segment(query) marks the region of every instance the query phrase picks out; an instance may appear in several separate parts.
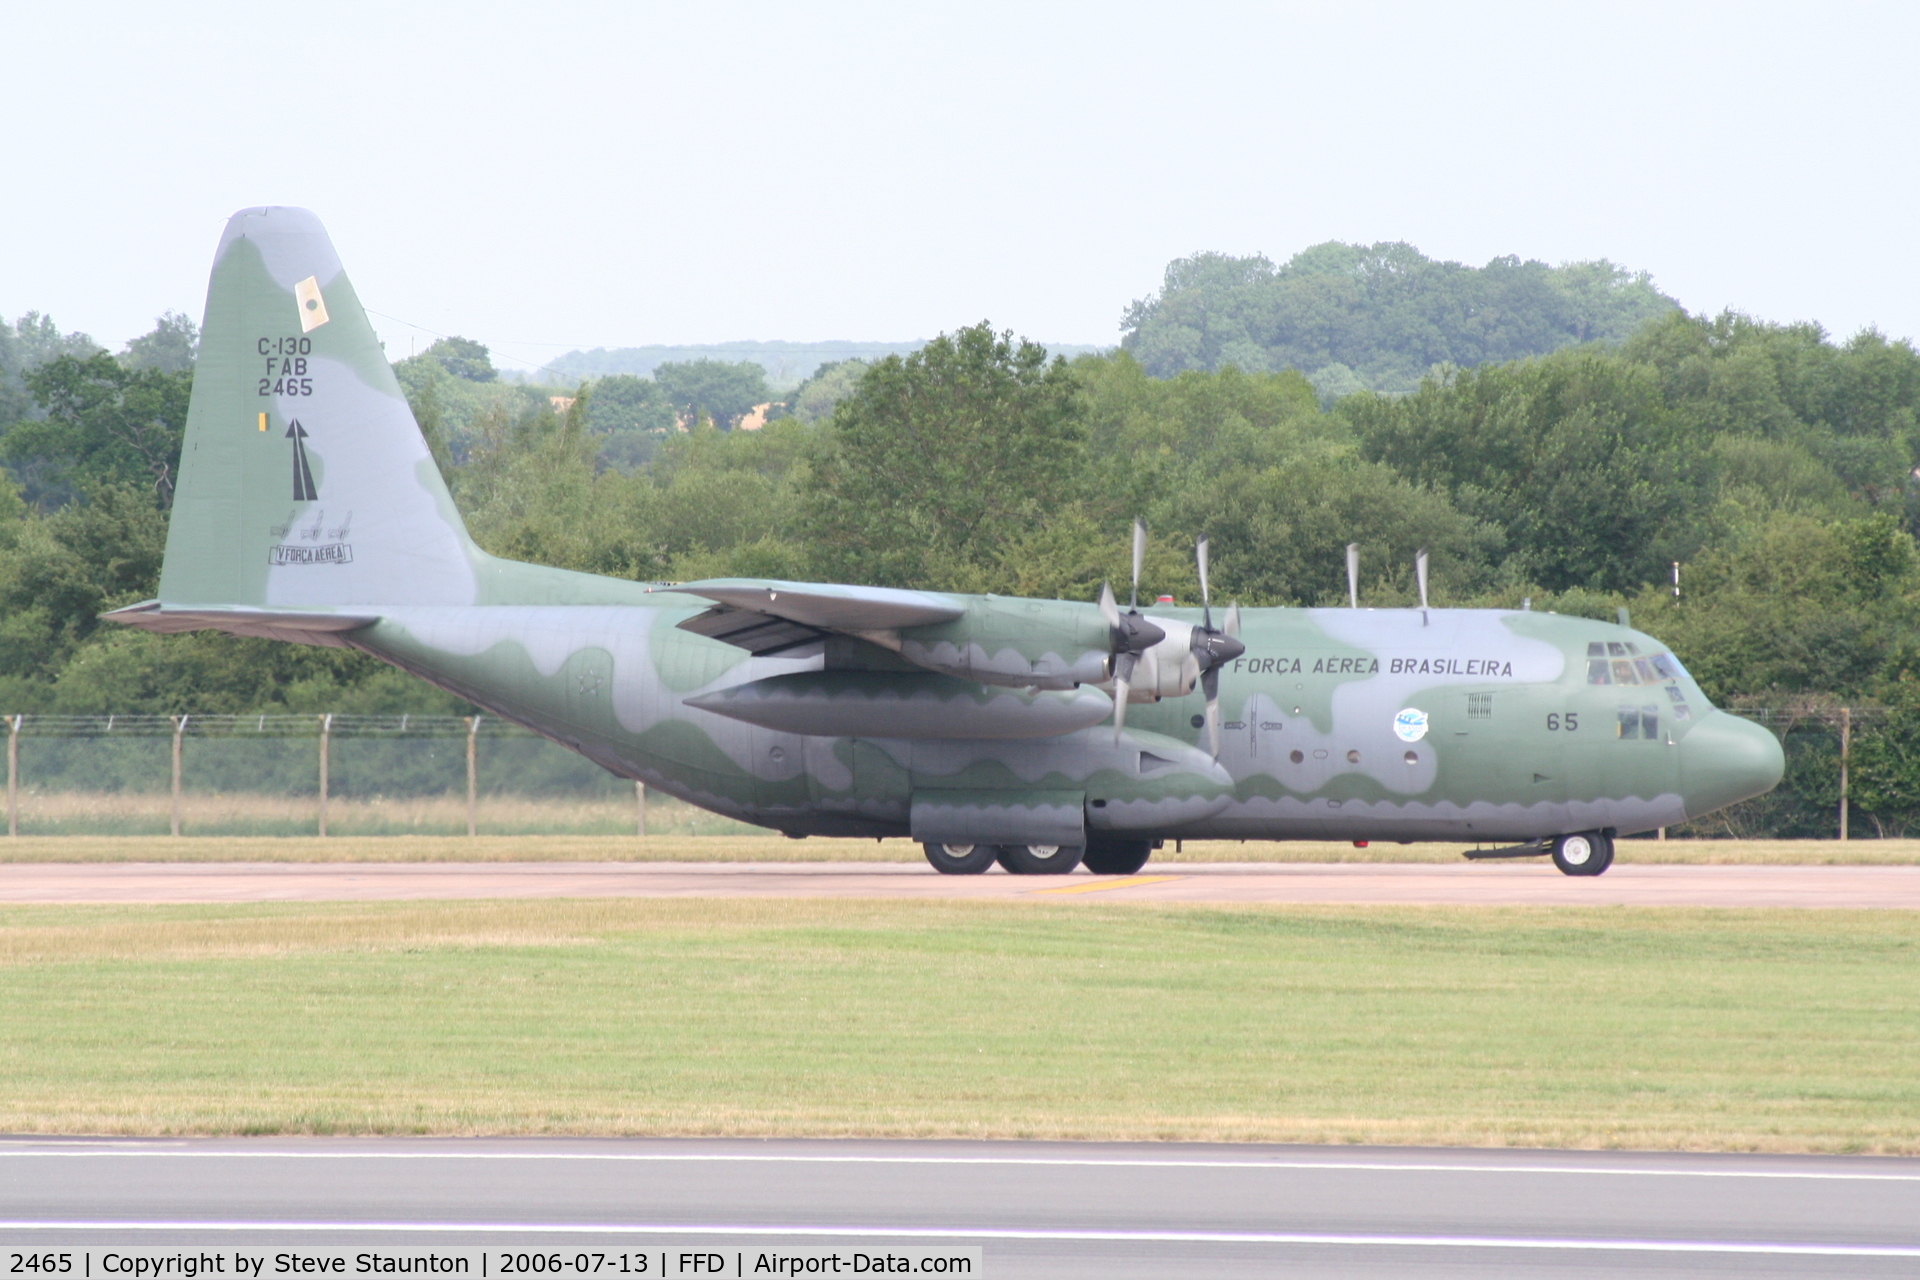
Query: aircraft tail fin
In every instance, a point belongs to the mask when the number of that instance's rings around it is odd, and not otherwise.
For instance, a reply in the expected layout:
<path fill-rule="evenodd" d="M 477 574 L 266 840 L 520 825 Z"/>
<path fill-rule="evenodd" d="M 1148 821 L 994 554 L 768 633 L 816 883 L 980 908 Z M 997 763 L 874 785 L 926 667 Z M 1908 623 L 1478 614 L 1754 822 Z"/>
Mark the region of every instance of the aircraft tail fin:
<path fill-rule="evenodd" d="M 367 317 L 320 221 L 303 208 L 264 207 L 241 210 L 229 220 L 215 257 L 159 593 L 166 604 L 327 607 L 389 603 L 475 604 L 484 556 L 473 545 Z"/>

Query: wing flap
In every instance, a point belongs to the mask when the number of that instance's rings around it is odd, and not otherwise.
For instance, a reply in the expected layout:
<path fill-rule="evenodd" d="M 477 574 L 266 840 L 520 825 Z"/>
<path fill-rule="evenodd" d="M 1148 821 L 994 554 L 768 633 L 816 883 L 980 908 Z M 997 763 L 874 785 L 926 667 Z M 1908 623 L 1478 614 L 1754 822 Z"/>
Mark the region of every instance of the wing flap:
<path fill-rule="evenodd" d="M 821 630 L 855 634 L 927 625 L 958 619 L 966 612 L 960 600 L 938 593 L 887 588 L 747 579 L 714 579 L 677 586 L 673 590 L 706 598 L 720 605 L 777 617 Z"/>
<path fill-rule="evenodd" d="M 750 579 L 713 579 L 676 586 L 672 590 L 711 600 L 715 606 L 678 624 L 680 628 L 743 648 L 758 656 L 788 651 L 834 633 L 882 641 L 902 628 L 950 621 L 964 616 L 965 605 L 943 594 L 887 588 Z"/>
<path fill-rule="evenodd" d="M 781 617 L 724 606 L 717 606 L 678 623 L 679 628 L 739 647 L 757 656 L 774 654 L 820 640 L 827 632 L 798 624 Z"/>

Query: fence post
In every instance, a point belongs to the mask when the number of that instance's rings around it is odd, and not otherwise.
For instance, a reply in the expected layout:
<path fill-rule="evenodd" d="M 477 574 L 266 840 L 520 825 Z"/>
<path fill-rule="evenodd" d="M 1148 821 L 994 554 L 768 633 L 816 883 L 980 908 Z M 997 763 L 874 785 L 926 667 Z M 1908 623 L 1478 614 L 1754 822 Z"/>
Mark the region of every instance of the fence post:
<path fill-rule="evenodd" d="M 174 838 L 182 835 L 182 737 L 188 718 L 187 714 L 173 717 L 174 729 L 171 746 L 171 802 L 170 833 Z"/>
<path fill-rule="evenodd" d="M 472 837 L 477 835 L 477 732 L 480 716 L 468 717 L 468 730 L 466 746 L 467 812 L 467 834 Z"/>
<path fill-rule="evenodd" d="M 636 796 L 637 822 L 636 835 L 642 837 L 646 837 L 646 790 L 644 782 L 637 779 L 635 780 Z"/>
<path fill-rule="evenodd" d="M 321 716 L 321 731 L 319 747 L 319 789 L 318 812 L 318 835 L 325 838 L 328 833 L 327 821 L 328 813 L 330 748 L 331 712 Z"/>
<path fill-rule="evenodd" d="M 9 719 L 8 752 L 8 834 L 10 838 L 18 837 L 17 789 L 18 767 L 18 737 L 24 716 L 17 715 Z"/>
<path fill-rule="evenodd" d="M 1841 751 L 1840 758 L 1839 839 L 1846 842 L 1849 838 L 1849 777 L 1851 720 L 1850 708 L 1842 707 L 1841 712 Z"/>

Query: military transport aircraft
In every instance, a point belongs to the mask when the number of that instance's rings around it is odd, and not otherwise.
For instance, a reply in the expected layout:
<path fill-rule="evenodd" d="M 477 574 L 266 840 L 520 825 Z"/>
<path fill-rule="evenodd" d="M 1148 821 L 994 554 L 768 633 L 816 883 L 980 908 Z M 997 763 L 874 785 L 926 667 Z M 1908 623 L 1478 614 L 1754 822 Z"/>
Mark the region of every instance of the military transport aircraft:
<path fill-rule="evenodd" d="M 325 230 L 307 210 L 264 206 L 233 215 L 216 252 L 158 598 L 105 615 L 157 633 L 200 629 L 362 650 L 574 750 L 608 769 L 718 813 L 799 836 L 912 837 L 941 872 L 1132 873 L 1167 839 L 1452 841 L 1550 857 L 1568 875 L 1598 875 L 1611 863 L 1614 837 L 1677 823 L 1769 790 L 1783 775 L 1782 750 L 1766 730 L 1716 709 L 1660 642 L 1628 627 L 1528 610 L 1229 608 L 1217 628 L 1207 595 L 1205 543 L 1197 547 L 1202 609 L 1119 607 L 1109 591 L 1094 603 L 742 578 L 652 585 L 498 559 L 473 544 Z"/>

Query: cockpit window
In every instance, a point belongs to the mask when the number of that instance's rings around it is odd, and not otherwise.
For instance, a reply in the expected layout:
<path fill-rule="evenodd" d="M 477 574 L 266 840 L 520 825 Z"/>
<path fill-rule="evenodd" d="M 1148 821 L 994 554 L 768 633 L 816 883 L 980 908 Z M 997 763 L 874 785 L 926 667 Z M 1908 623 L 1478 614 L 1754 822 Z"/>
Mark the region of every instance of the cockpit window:
<path fill-rule="evenodd" d="M 1611 679 L 1609 663 L 1605 658 L 1588 660 L 1588 680 L 1590 685 L 1611 685 Z"/>
<path fill-rule="evenodd" d="M 1637 657 L 1640 655 L 1640 651 L 1634 642 L 1625 642 L 1625 649 L 1629 655 Z"/>
<path fill-rule="evenodd" d="M 1645 658 L 1635 658 L 1634 665 L 1637 673 L 1642 683 L 1647 684 L 1657 684 L 1659 680 L 1650 663 Z"/>
<path fill-rule="evenodd" d="M 1587 654 L 1589 658 L 1603 658 L 1607 656 L 1606 651 L 1606 645 L 1602 642 L 1590 642 L 1587 649 Z"/>
<path fill-rule="evenodd" d="M 1678 679 L 1681 673 L 1678 663 L 1670 654 L 1655 654 L 1650 661 L 1661 678 L 1669 680 Z"/>
<path fill-rule="evenodd" d="M 1616 684 L 1631 685 L 1639 683 L 1632 660 L 1621 658 L 1612 661 L 1612 673 Z"/>
<path fill-rule="evenodd" d="M 1638 739 L 1640 735 L 1640 726 L 1641 720 L 1638 707 L 1623 706 L 1618 708 L 1617 736 L 1621 739 Z"/>
<path fill-rule="evenodd" d="M 1664 686 L 1671 702 L 1676 703 L 1682 703 L 1686 695 L 1676 683 Z"/>
<path fill-rule="evenodd" d="M 1627 656 L 1626 646 L 1620 642 L 1608 642 L 1607 647 L 1610 656 L 1615 657 L 1623 657 Z"/>

